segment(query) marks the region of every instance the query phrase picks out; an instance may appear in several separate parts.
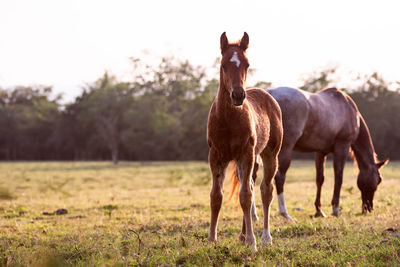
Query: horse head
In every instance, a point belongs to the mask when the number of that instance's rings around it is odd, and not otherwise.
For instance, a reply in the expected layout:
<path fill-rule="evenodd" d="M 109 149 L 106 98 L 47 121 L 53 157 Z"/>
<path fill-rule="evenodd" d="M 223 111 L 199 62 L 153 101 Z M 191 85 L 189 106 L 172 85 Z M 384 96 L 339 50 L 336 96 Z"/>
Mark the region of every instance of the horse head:
<path fill-rule="evenodd" d="M 229 43 L 225 32 L 220 36 L 221 53 L 222 55 L 220 72 L 222 77 L 223 86 L 221 88 L 228 91 L 233 105 L 238 106 L 242 105 L 246 97 L 246 93 L 244 88 L 246 80 L 247 75 L 247 71 L 249 66 L 248 60 L 246 56 L 246 49 L 248 48 L 249 40 L 249 35 L 245 32 L 242 38 L 239 42 L 235 43 Z"/>
<path fill-rule="evenodd" d="M 378 186 L 382 182 L 382 178 L 379 171 L 380 168 L 387 164 L 388 160 L 379 162 L 367 169 L 361 169 L 358 175 L 357 184 L 361 192 L 362 202 L 362 213 L 372 212 L 373 208 L 373 200 L 375 192 Z"/>

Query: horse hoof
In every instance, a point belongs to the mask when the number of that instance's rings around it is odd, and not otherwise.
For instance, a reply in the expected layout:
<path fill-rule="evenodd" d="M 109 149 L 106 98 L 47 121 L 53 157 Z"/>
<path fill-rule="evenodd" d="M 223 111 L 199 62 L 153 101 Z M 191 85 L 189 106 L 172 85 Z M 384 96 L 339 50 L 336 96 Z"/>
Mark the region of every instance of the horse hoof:
<path fill-rule="evenodd" d="M 338 207 L 334 207 L 333 210 L 332 215 L 336 217 L 339 217 L 340 216 L 340 212 Z"/>
<path fill-rule="evenodd" d="M 281 213 L 279 214 L 287 220 L 290 221 L 292 221 L 292 218 L 291 217 L 288 213 L 284 212 L 286 213 Z"/>
<path fill-rule="evenodd" d="M 272 238 L 262 238 L 261 241 L 261 245 L 264 246 L 272 246 Z"/>
<path fill-rule="evenodd" d="M 272 244 L 272 237 L 269 232 L 269 230 L 265 230 L 264 228 L 263 233 L 261 237 L 261 244 L 264 246 L 271 246 Z"/>
<path fill-rule="evenodd" d="M 244 242 L 245 240 L 245 235 L 241 233 L 240 233 L 238 237 L 239 241 Z"/>
<path fill-rule="evenodd" d="M 251 242 L 247 242 L 246 240 L 246 244 L 250 247 L 251 247 L 252 253 L 253 253 L 257 252 L 257 248 L 255 240 Z"/>
<path fill-rule="evenodd" d="M 257 251 L 257 247 L 255 242 L 251 247 L 252 251 L 252 253 L 256 253 Z"/>
<path fill-rule="evenodd" d="M 252 252 L 256 252 L 257 250 L 256 245 L 256 241 L 254 235 L 252 236 L 248 236 L 245 240 L 245 244 L 250 247 L 251 247 L 252 251 Z"/>
<path fill-rule="evenodd" d="M 216 243 L 217 239 L 215 237 L 211 237 L 211 235 L 208 239 L 208 242 L 211 243 Z"/>
<path fill-rule="evenodd" d="M 318 218 L 316 217 L 321 217 L 325 218 L 327 216 L 321 211 L 317 211 L 314 216 L 314 217 Z"/>

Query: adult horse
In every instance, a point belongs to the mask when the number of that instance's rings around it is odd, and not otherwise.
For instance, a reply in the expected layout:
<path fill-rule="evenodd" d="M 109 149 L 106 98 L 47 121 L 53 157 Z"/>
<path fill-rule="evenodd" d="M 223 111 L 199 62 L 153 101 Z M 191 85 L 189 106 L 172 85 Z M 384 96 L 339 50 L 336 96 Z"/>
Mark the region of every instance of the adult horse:
<path fill-rule="evenodd" d="M 250 213 L 254 191 L 252 173 L 256 155 L 260 155 L 264 165 L 264 176 L 260 186 L 263 205 L 264 219 L 264 227 L 262 237 L 262 244 L 270 244 L 272 240 L 269 229 L 269 210 L 273 195 L 273 189 L 272 180 L 277 170 L 278 156 L 281 145 L 283 134 L 280 109 L 278 104 L 265 90 L 257 89 L 244 90 L 249 63 L 246 54 L 249 38 L 246 32 L 238 43 L 229 43 L 225 33 L 220 36 L 221 55 L 220 80 L 218 93 L 209 112 L 207 140 L 209 147 L 209 162 L 213 181 L 210 195 L 211 219 L 209 241 L 217 241 L 217 223 L 223 197 L 222 189 L 225 177 L 225 171 L 229 162 L 234 161 L 236 175 L 241 183 L 239 195 L 239 200 L 243 213 L 243 221 L 242 230 L 239 239 L 251 246 L 253 251 L 256 251 L 256 242 L 253 231 L 252 220 Z"/>
<path fill-rule="evenodd" d="M 322 186 L 324 181 L 324 167 L 327 154 L 333 153 L 334 176 L 335 180 L 333 197 L 331 203 L 333 211 L 332 215 L 339 216 L 339 199 L 343 176 L 343 169 L 350 149 L 352 150 L 359 169 L 357 184 L 361 192 L 362 204 L 362 213 L 372 212 L 374 193 L 382 179 L 378 170 L 388 161 L 378 162 L 368 128 L 356 105 L 348 95 L 335 88 L 328 88 L 315 93 L 311 93 L 297 89 L 282 87 L 267 91 L 278 101 L 281 108 L 284 131 L 283 143 L 279 156 L 279 168 L 275 178 L 280 214 L 289 219 L 291 219 L 287 211 L 284 198 L 284 182 L 291 160 L 292 151 L 309 152 L 315 152 L 316 179 L 317 189 L 315 204 L 316 212 L 315 216 L 325 216 L 321 209 L 320 199 Z M 257 177 L 253 174 L 254 182 Z"/>

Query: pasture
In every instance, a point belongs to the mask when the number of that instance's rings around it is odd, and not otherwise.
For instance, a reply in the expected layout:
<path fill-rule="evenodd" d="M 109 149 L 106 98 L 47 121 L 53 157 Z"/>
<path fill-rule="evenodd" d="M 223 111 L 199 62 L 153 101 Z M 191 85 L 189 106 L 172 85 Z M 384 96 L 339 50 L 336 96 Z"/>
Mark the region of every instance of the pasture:
<path fill-rule="evenodd" d="M 260 247 L 262 224 L 260 219 L 254 226 L 259 251 L 254 254 L 237 239 L 242 224 L 242 214 L 236 201 L 227 202 L 229 185 L 225 185 L 225 193 L 218 226 L 218 241 L 216 245 L 207 243 L 210 216 L 209 199 L 211 180 L 208 164 L 204 162 L 123 162 L 115 166 L 107 162 L 32 162 L 0 163 L 0 266 L 63 266 L 67 265 L 80 266 L 104 265 L 109 266 L 191 266 L 228 266 L 232 265 L 259 266 L 315 265 L 400 266 L 400 162 L 390 162 L 382 171 L 383 181 L 376 194 L 373 214 L 361 215 L 361 198 L 356 183 L 356 169 L 350 161 L 346 164 L 341 195 L 341 218 L 330 216 L 331 210 L 330 203 L 333 191 L 333 174 L 332 163 L 328 160 L 325 173 L 326 179 L 322 191 L 322 210 L 327 214 L 328 218 L 313 218 L 316 187 L 313 161 L 298 161 L 293 161 L 287 175 L 285 190 L 288 210 L 296 222 L 288 223 L 279 215 L 275 191 L 271 211 L 271 231 L 273 242 L 272 247 Z M 256 186 L 256 201 L 258 216 L 262 216 L 260 189 Z M 67 209 L 67 214 L 57 215 L 53 212 L 59 209 Z"/>

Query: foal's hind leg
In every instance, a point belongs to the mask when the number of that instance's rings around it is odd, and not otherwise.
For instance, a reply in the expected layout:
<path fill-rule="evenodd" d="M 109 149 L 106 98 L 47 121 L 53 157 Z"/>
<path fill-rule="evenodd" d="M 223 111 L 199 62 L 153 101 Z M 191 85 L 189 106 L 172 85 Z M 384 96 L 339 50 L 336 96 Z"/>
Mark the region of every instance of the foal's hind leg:
<path fill-rule="evenodd" d="M 217 240 L 217 228 L 219 212 L 221 207 L 223 196 L 222 189 L 225 176 L 225 170 L 229 162 L 222 161 L 218 156 L 218 153 L 214 149 L 210 148 L 209 159 L 210 167 L 212 174 L 212 178 L 213 182 L 211 191 L 210 195 L 211 217 L 210 229 L 209 236 L 208 240 L 214 242 Z"/>
<path fill-rule="evenodd" d="M 273 197 L 273 187 L 272 180 L 276 173 L 278 164 L 278 160 L 275 154 L 270 153 L 266 153 L 262 155 L 263 165 L 263 179 L 260 186 L 263 205 L 264 221 L 264 227 L 261 241 L 262 245 L 272 245 L 272 238 L 270 234 L 269 221 L 270 209 L 270 205 L 272 201 Z"/>
<path fill-rule="evenodd" d="M 255 160 L 252 177 L 253 184 L 252 182 L 253 188 L 253 195 L 252 202 L 251 213 L 253 221 L 257 221 L 259 218 L 258 219 L 255 203 L 255 198 L 254 187 L 256 183 L 257 174 L 258 168 L 259 170 L 258 156 L 255 156 Z"/>
<path fill-rule="evenodd" d="M 317 190 L 317 193 L 315 202 L 316 212 L 315 217 L 326 217 L 326 215 L 322 212 L 321 207 L 321 203 L 320 199 L 321 195 L 321 189 L 324 182 L 324 169 L 326 158 L 326 154 L 317 152 L 315 154 L 316 178 Z"/>

